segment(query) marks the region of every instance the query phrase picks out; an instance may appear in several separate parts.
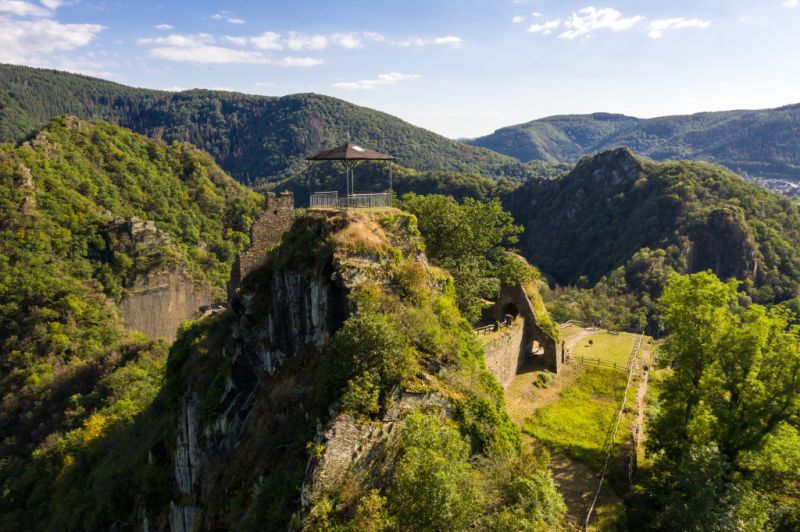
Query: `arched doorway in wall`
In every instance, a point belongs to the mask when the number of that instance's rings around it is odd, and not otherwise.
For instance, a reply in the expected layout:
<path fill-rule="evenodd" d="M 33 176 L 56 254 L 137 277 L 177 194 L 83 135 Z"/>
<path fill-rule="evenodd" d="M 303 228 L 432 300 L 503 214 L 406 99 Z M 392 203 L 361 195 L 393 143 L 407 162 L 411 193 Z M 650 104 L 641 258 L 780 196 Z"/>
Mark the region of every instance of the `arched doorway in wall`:
<path fill-rule="evenodd" d="M 503 315 L 505 320 L 509 315 L 512 320 L 517 318 L 520 314 L 518 307 L 514 303 L 508 302 L 503 308 Z"/>

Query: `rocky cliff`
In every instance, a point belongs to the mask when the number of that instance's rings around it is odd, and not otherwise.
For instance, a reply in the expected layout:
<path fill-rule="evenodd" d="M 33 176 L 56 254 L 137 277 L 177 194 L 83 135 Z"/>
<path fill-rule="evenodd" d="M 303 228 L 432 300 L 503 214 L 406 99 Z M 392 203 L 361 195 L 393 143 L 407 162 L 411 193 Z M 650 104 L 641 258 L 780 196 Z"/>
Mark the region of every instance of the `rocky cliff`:
<path fill-rule="evenodd" d="M 175 411 L 165 440 L 170 451 L 161 464 L 173 470 L 169 506 L 143 511 L 149 525 L 168 522 L 172 530 L 323 528 L 359 517 L 360 497 L 382 492 L 397 474 L 398 460 L 408 451 L 407 420 L 439 424 L 449 432 L 459 426 L 466 440 L 453 433 L 467 453 L 501 452 L 516 457 L 520 451 L 519 436 L 503 409 L 502 388 L 486 369 L 482 349 L 455 306 L 450 275 L 428 265 L 414 217 L 391 209 L 371 212 L 310 211 L 297 219 L 280 244 L 267 252 L 259 267 L 244 278 L 229 311 L 211 316 L 182 331 L 171 351 L 167 380 Z M 391 508 L 394 491 L 387 490 L 384 499 Z M 479 466 L 462 465 L 484 475 Z"/>
<path fill-rule="evenodd" d="M 405 257 L 425 263 L 419 248 L 418 236 L 406 225 L 411 219 L 394 211 L 373 216 L 330 211 L 310 213 L 296 222 L 283 246 L 263 252 L 262 266 L 245 277 L 231 312 L 213 334 L 222 336 L 211 355 L 218 365 L 215 373 L 202 378 L 193 370 L 186 372 L 186 390 L 182 393 L 177 421 L 174 469 L 176 496 L 171 504 L 169 521 L 174 530 L 191 530 L 200 515 L 203 529 L 223 528 L 230 517 L 224 502 L 231 489 L 241 489 L 248 498 L 257 497 L 268 474 L 289 483 L 283 504 L 299 508 L 299 493 L 308 457 L 305 446 L 317 434 L 341 433 L 343 420 L 336 418 L 327 429 L 318 424 L 328 417 L 327 407 L 318 404 L 319 394 L 313 370 L 330 339 L 353 310 L 352 291 L 364 283 L 388 283 L 389 249 L 403 250 Z M 380 226 L 389 220 L 398 222 L 394 233 Z M 315 481 L 306 486 L 306 493 L 315 493 Z M 317 468 L 316 477 L 331 476 Z"/>

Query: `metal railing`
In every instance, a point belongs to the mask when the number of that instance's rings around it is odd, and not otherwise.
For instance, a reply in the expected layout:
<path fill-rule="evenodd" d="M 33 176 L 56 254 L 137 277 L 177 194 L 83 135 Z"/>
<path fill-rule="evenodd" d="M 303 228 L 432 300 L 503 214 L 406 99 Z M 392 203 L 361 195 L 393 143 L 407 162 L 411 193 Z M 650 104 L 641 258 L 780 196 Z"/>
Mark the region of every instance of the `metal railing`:
<path fill-rule="evenodd" d="M 339 200 L 337 191 L 333 191 L 331 192 L 317 192 L 311 195 L 310 200 L 310 207 L 338 207 Z"/>
<path fill-rule="evenodd" d="M 371 208 L 392 207 L 392 193 L 373 193 L 353 194 L 342 197 L 338 197 L 338 192 L 318 192 L 311 195 L 310 200 L 310 205 L 312 208 L 317 207 L 340 208 L 346 209 L 355 208 Z"/>

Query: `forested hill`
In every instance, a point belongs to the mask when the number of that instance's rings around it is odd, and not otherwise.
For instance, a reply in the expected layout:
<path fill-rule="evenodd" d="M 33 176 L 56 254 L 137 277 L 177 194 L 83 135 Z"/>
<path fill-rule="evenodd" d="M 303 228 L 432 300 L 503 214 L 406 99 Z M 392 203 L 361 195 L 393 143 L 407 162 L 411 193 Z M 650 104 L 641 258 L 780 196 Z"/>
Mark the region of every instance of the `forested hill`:
<path fill-rule="evenodd" d="M 517 158 L 522 161 L 541 160 L 556 162 L 575 162 L 582 156 L 617 147 L 627 147 L 640 154 L 656 160 L 698 159 L 718 163 L 742 175 L 800 181 L 800 103 L 775 109 L 702 113 L 684 116 L 671 116 L 649 119 L 641 119 L 623 115 L 602 113 L 583 115 L 554 116 L 500 129 L 489 135 L 469 141 L 471 145 L 485 147 Z"/>
<path fill-rule="evenodd" d="M 636 290 L 656 295 L 664 274 L 670 270 L 694 272 L 710 269 L 722 278 L 735 277 L 745 281 L 745 287 L 757 302 L 777 302 L 800 296 L 800 207 L 788 199 L 763 189 L 722 168 L 702 162 L 657 163 L 636 157 L 629 150 L 622 148 L 582 159 L 573 171 L 560 180 L 534 180 L 513 191 L 506 201 L 516 220 L 526 228 L 519 244 L 523 252 L 560 283 L 593 283 L 622 267 L 623 280 Z"/>
<path fill-rule="evenodd" d="M 139 89 L 76 74 L 11 65 L 0 65 L 0 141 L 18 141 L 43 125 L 53 117 L 64 114 L 108 120 L 151 137 L 190 142 L 212 155 L 220 166 L 241 182 L 252 184 L 258 181 L 276 181 L 306 169 L 306 155 L 345 142 L 349 131 L 352 140 L 376 150 L 391 153 L 402 166 L 422 171 L 447 171 L 522 178 L 528 175 L 526 167 L 513 158 L 485 149 L 468 146 L 407 123 L 395 117 L 334 98 L 315 94 L 298 94 L 277 98 L 220 91 L 196 90 L 173 92 Z"/>
<path fill-rule="evenodd" d="M 21 146 L 0 144 L 0 404 L 0 530 L 36 529 L 22 524 L 42 517 L 26 509 L 50 497 L 38 483 L 75 463 L 76 450 L 90 441 L 76 438 L 78 427 L 92 424 L 95 436 L 108 427 L 134 418 L 160 386 L 167 347 L 163 341 L 153 341 L 125 327 L 117 306 L 135 276 L 163 268 L 179 268 L 221 295 L 233 260 L 248 242 L 249 225 L 262 208 L 259 197 L 223 173 L 208 155 L 185 143 L 166 144 L 146 138 L 112 124 L 62 116 Z M 151 224 L 148 241 L 133 240 L 132 231 L 120 231 L 136 217 Z M 61 522 L 64 529 L 80 528 Z"/>

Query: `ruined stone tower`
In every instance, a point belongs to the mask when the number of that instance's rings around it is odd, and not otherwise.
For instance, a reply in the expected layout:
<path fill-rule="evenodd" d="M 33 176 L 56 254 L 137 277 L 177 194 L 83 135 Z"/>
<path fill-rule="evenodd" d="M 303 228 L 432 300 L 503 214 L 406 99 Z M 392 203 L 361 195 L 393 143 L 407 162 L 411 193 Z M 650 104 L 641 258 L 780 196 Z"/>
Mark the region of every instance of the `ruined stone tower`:
<path fill-rule="evenodd" d="M 290 228 L 293 222 L 294 201 L 292 192 L 282 192 L 277 194 L 273 192 L 266 192 L 265 197 L 265 209 L 261 216 L 255 221 L 250 230 L 250 244 L 247 250 L 238 256 L 232 267 L 231 276 L 227 286 L 228 292 L 228 301 L 232 300 L 239 288 L 242 280 L 251 272 L 264 264 L 269 249 L 280 243 L 283 236 Z"/>

